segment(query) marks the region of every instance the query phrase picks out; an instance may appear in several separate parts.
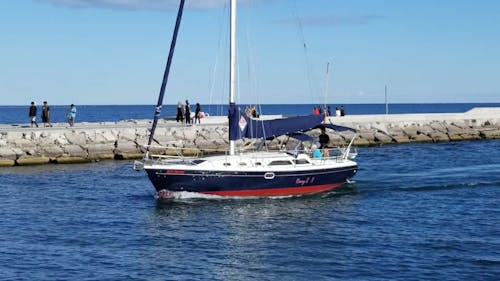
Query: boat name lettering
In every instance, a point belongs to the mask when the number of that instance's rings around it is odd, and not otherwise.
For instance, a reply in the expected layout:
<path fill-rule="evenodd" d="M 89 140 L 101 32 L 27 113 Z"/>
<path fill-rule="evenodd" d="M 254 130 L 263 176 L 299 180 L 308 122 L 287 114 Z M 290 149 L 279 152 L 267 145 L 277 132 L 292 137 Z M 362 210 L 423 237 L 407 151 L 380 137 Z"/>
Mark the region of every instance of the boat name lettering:
<path fill-rule="evenodd" d="M 304 179 L 298 178 L 296 180 L 296 184 L 299 185 L 303 186 L 310 183 L 313 183 L 315 179 L 315 177 L 308 177 Z"/>

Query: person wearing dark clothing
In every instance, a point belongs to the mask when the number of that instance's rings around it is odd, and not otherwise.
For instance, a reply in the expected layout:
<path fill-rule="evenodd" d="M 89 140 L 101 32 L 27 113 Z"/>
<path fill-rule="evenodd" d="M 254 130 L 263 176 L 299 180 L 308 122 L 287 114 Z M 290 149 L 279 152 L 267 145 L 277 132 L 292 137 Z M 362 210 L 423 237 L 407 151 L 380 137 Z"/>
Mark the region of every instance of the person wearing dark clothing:
<path fill-rule="evenodd" d="M 345 116 L 345 111 L 343 106 L 341 106 L 340 109 L 340 114 L 341 116 Z"/>
<path fill-rule="evenodd" d="M 191 118 L 190 113 L 191 115 L 189 103 L 187 99 L 186 101 L 185 110 L 185 114 L 186 124 L 190 124 L 191 122 Z"/>
<path fill-rule="evenodd" d="M 252 106 L 251 109 L 251 116 L 254 118 L 258 118 L 258 114 L 255 106 Z"/>
<path fill-rule="evenodd" d="M 47 127 L 52 127 L 51 123 L 50 122 L 50 108 L 47 103 L 47 101 L 45 101 L 43 102 L 42 113 L 42 121 L 44 125 L 44 127 L 49 126 Z"/>
<path fill-rule="evenodd" d="M 181 102 L 179 101 L 177 106 L 177 110 L 176 121 L 178 122 L 180 122 L 178 121 L 183 122 L 184 119 L 183 114 L 183 106 Z"/>
<path fill-rule="evenodd" d="M 32 100 L 29 110 L 29 115 L 31 123 L 31 127 L 35 126 L 38 127 L 38 125 L 36 121 L 37 109 L 37 108 L 34 102 Z"/>
<path fill-rule="evenodd" d="M 321 133 L 319 137 L 320 149 L 322 149 L 327 148 L 330 140 L 329 136 L 326 133 L 326 131 L 324 127 L 322 128 L 321 129 Z"/>
<path fill-rule="evenodd" d="M 328 116 L 331 116 L 331 110 L 330 106 L 327 106 L 327 112 Z"/>
<path fill-rule="evenodd" d="M 199 125 L 200 124 L 201 112 L 201 107 L 199 103 L 197 103 L 196 106 L 194 119 L 194 123 L 195 125 L 197 120 Z"/>

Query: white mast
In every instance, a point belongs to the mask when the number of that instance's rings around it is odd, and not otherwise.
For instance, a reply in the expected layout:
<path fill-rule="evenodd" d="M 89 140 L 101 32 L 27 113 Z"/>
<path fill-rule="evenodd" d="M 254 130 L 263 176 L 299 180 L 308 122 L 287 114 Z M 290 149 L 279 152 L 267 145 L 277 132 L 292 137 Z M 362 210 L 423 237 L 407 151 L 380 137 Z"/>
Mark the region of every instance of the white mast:
<path fill-rule="evenodd" d="M 229 98 L 230 104 L 235 104 L 235 67 L 236 45 L 236 0 L 231 0 L 230 3 L 230 62 L 229 60 L 230 65 L 229 70 L 230 68 L 230 81 Z M 235 155 L 235 141 L 230 140 L 230 155 Z"/>

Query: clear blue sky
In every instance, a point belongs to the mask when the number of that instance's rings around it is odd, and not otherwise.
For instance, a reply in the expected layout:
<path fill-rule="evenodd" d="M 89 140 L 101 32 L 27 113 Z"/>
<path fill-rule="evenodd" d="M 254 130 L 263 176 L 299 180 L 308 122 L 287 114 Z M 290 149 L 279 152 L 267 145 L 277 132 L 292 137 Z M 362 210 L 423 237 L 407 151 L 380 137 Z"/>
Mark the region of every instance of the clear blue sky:
<path fill-rule="evenodd" d="M 238 7 L 238 44 L 239 72 L 238 101 L 244 103 L 322 103 L 325 97 L 328 103 L 384 103 L 384 86 L 388 85 L 389 101 L 395 103 L 466 102 L 500 102 L 500 0 L 459 1 L 453 0 L 432 0 L 412 1 L 390 0 L 244 0 Z M 27 105 L 32 99 L 39 104 L 45 99 L 51 104 L 156 104 L 174 23 L 178 1 L 164 0 L 0 0 L 0 105 Z M 186 7 L 164 104 L 171 104 L 187 99 L 192 103 L 227 103 L 227 0 L 186 0 Z M 332 64 L 328 77 L 325 71 L 327 61 Z"/>

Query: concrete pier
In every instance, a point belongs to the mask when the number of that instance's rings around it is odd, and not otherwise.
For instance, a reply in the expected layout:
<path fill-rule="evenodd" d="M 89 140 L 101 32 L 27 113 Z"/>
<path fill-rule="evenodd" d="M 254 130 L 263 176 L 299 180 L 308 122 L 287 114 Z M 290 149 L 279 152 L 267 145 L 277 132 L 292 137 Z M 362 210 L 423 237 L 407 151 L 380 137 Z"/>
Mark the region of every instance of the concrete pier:
<path fill-rule="evenodd" d="M 72 128 L 65 124 L 56 124 L 52 127 L 30 128 L 27 124 L 15 125 L 0 124 L 0 166 L 26 165 L 56 163 L 60 164 L 89 162 L 110 159 L 120 160 L 141 158 L 145 151 L 143 145 L 147 143 L 151 120 L 127 120 L 118 122 L 78 123 Z M 489 139 L 500 139 L 500 108 L 476 108 L 464 113 L 422 114 L 356 115 L 351 115 L 340 117 L 330 117 L 332 123 L 354 128 L 356 132 L 338 132 L 328 131 L 331 146 L 345 145 L 357 134 L 353 145 L 364 146 L 394 143 L 455 141 Z M 155 142 L 151 152 L 162 154 L 173 154 L 180 150 L 184 154 L 209 153 L 226 151 L 228 147 L 227 134 L 227 116 L 212 116 L 202 119 L 202 125 L 185 125 L 167 120 L 161 120 L 155 134 Z M 271 147 L 280 147 L 288 140 L 285 136 L 271 141 Z M 256 140 L 242 140 L 239 146 L 245 148 L 252 148 Z M 309 133 L 316 138 L 320 132 L 316 130 Z M 266 116 L 266 118 L 273 118 L 278 116 Z"/>

